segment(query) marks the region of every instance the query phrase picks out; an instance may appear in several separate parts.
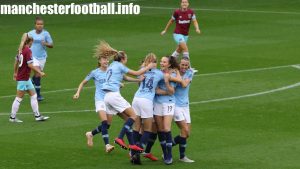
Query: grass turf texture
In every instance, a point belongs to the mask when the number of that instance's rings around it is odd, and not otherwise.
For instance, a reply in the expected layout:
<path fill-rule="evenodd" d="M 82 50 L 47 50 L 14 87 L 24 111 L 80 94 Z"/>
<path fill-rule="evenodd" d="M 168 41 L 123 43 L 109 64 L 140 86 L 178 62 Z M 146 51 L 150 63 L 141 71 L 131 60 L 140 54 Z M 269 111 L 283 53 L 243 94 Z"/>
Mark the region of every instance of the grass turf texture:
<path fill-rule="evenodd" d="M 175 161 L 171 168 L 206 168 L 239 169 L 243 168 L 256 169 L 291 169 L 300 168 L 299 155 L 300 138 L 299 131 L 299 101 L 300 87 L 249 98 L 191 105 L 192 123 L 192 133 L 188 143 L 187 155 L 197 162 L 192 164 L 185 164 L 178 162 L 178 147 L 173 149 Z M 104 39 L 117 49 L 127 51 L 129 58 L 128 67 L 137 68 L 140 61 L 148 52 L 155 52 L 159 57 L 171 53 L 175 47 L 172 37 L 173 26 L 163 38 L 159 34 L 172 14 L 170 9 L 143 9 L 140 16 L 44 16 L 46 28 L 51 34 L 55 43 L 55 48 L 48 51 L 49 56 L 45 70 L 47 77 L 42 80 L 42 92 L 72 88 L 76 88 L 79 83 L 96 65 L 96 61 L 92 58 L 93 48 L 99 39 Z M 200 74 L 296 64 L 300 63 L 299 53 L 300 37 L 300 14 L 213 11 L 197 10 L 196 12 L 203 34 L 196 35 L 192 26 L 189 45 L 193 66 L 200 70 Z M 12 124 L 7 121 L 14 97 L 0 98 L 0 160 L 0 168 L 6 169 L 21 168 L 75 168 L 79 169 L 110 168 L 132 168 L 127 153 L 118 147 L 110 154 L 105 154 L 101 136 L 94 137 L 95 145 L 92 149 L 87 148 L 84 133 L 88 130 L 93 129 L 98 123 L 97 115 L 92 112 L 76 112 L 49 114 L 50 120 L 43 123 L 34 122 L 33 115 L 23 114 L 31 111 L 27 95 L 22 103 L 18 117 L 24 120 L 24 124 Z M 204 76 L 196 76 L 191 87 L 190 100 L 194 102 L 245 95 L 275 89 L 297 83 L 300 78 L 300 70 L 290 67 L 276 69 Z M 14 95 L 16 84 L 12 79 L 14 55 L 22 33 L 33 28 L 33 16 L 4 16 L 0 17 L 1 40 L 0 45 L 1 56 L 0 69 L 1 75 L 0 96 Z M 300 1 L 271 0 L 266 2 L 233 0 L 225 1 L 209 0 L 191 1 L 191 8 L 294 12 L 300 12 Z M 79 101 L 71 100 L 74 90 L 43 94 L 46 100 L 40 103 L 40 112 L 53 112 L 71 110 L 94 110 L 94 88 L 85 88 Z M 149 1 L 137 1 L 141 6 L 177 7 L 178 1 Z M 130 102 L 137 87 L 135 84 L 127 84 L 122 91 L 123 96 Z M 111 141 L 117 134 L 123 122 L 117 116 L 109 131 Z M 144 160 L 143 168 L 167 168 L 162 162 L 151 162 Z M 157 141 L 152 153 L 160 157 L 161 152 Z M 173 125 L 173 136 L 179 133 Z M 88 86 L 93 86 L 92 80 Z"/>

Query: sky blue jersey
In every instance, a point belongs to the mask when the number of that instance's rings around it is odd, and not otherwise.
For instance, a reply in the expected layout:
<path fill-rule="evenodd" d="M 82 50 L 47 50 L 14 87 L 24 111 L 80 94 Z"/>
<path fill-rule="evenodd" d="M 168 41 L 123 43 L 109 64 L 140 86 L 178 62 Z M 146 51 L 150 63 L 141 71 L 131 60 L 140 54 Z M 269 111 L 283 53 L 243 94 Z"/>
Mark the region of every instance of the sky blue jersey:
<path fill-rule="evenodd" d="M 189 90 L 191 82 L 190 82 L 186 88 L 183 88 L 179 83 L 176 87 L 175 92 L 174 96 L 175 94 L 175 98 L 176 102 L 175 105 L 179 107 L 185 107 L 189 105 Z M 190 69 L 185 72 L 185 73 L 182 77 L 183 80 L 190 79 L 188 80 L 192 81 L 193 75 L 192 69 L 191 71 Z"/>
<path fill-rule="evenodd" d="M 106 71 L 104 71 L 99 68 L 96 69 L 92 71 L 86 76 L 85 80 L 88 81 L 91 79 L 93 79 L 95 83 L 96 90 L 95 91 L 95 101 L 104 101 L 105 92 L 102 89 L 104 83 L 106 79 Z"/>
<path fill-rule="evenodd" d="M 157 103 L 161 103 L 159 104 L 166 103 L 175 103 L 175 96 L 173 95 L 155 95 L 155 99 L 153 100 Z M 159 80 L 158 87 L 161 89 L 167 91 L 166 85 L 164 79 L 160 81 Z M 176 84 L 175 82 L 171 82 L 170 80 L 170 85 L 174 87 L 175 90 Z M 173 77 L 176 77 L 176 73 L 171 73 L 172 78 Z"/>
<path fill-rule="evenodd" d="M 47 57 L 47 55 L 46 46 L 44 46 L 42 45 L 42 41 L 44 41 L 51 44 L 53 43 L 53 41 L 50 35 L 50 33 L 45 30 L 42 30 L 42 32 L 38 34 L 37 34 L 35 29 L 29 32 L 28 31 L 29 36 L 33 38 L 33 43 L 31 47 L 32 55 L 33 57 L 39 60 L 46 59 Z"/>
<path fill-rule="evenodd" d="M 145 72 L 144 77 L 145 75 L 145 78 L 140 84 L 139 88 L 135 94 L 135 97 L 141 98 L 145 98 L 150 100 L 153 101 L 155 95 L 155 91 L 157 86 L 159 82 L 159 81 L 164 80 L 164 75 L 162 71 L 158 69 L 150 69 L 149 71 Z"/>
<path fill-rule="evenodd" d="M 106 75 L 106 81 L 103 85 L 102 89 L 105 90 L 114 92 L 118 92 L 120 91 L 121 83 L 123 79 L 123 77 L 129 70 L 126 66 L 121 63 L 117 61 L 113 61 L 108 68 Z"/>

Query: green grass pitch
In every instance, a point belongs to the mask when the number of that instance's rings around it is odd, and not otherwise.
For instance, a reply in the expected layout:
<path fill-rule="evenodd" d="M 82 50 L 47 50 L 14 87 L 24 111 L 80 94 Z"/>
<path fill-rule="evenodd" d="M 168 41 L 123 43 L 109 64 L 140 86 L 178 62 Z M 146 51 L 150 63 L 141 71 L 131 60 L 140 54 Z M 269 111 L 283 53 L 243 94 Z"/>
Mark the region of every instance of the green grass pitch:
<path fill-rule="evenodd" d="M 191 8 L 194 8 L 202 31 L 202 35 L 197 35 L 192 26 L 190 38 L 188 43 L 193 66 L 200 70 L 194 78 L 190 92 L 192 124 L 192 132 L 188 142 L 187 155 L 196 162 L 191 165 L 178 162 L 178 147 L 173 149 L 175 163 L 171 166 L 165 166 L 162 161 L 153 162 L 143 159 L 143 168 L 214 169 L 300 169 L 300 122 L 300 69 L 291 65 L 300 64 L 300 0 L 190 0 Z M 118 148 L 110 154 L 105 154 L 103 142 L 100 136 L 95 137 L 95 147 L 87 148 L 84 133 L 96 127 L 99 121 L 94 109 L 94 83 L 90 82 L 77 102 L 71 99 L 79 82 L 96 66 L 96 61 L 92 58 L 93 50 L 99 39 L 105 40 L 118 50 L 125 50 L 129 57 L 128 67 L 137 69 L 141 59 L 149 52 L 155 52 L 159 57 L 172 53 L 175 47 L 172 37 L 173 26 L 166 36 L 159 36 L 173 11 L 170 7 L 178 7 L 178 0 L 145 0 L 133 2 L 142 6 L 141 15 L 131 16 L 99 16 L 89 15 L 69 16 L 44 16 L 46 28 L 51 34 L 55 43 L 55 48 L 47 51 L 49 55 L 45 70 L 47 77 L 42 80 L 42 92 L 45 98 L 40 104 L 40 110 L 51 117 L 48 122 L 36 123 L 31 112 L 28 95 L 23 101 L 18 116 L 25 123 L 13 124 L 8 122 L 9 115 L 16 88 L 16 82 L 12 80 L 14 56 L 22 33 L 33 28 L 34 16 L 0 16 L 0 169 L 60 169 L 139 168 L 129 163 L 128 152 Z M 137 87 L 137 84 L 127 84 L 122 90 L 123 95 L 130 102 Z M 117 134 L 123 122 L 116 116 L 109 131 L 111 141 Z M 157 141 L 152 153 L 160 157 L 161 151 Z M 173 124 L 173 135 L 178 134 L 178 129 Z M 79 3 L 95 2 L 88 0 Z M 44 3 L 54 3 L 49 0 Z M 73 2 L 69 0 L 64 3 Z"/>

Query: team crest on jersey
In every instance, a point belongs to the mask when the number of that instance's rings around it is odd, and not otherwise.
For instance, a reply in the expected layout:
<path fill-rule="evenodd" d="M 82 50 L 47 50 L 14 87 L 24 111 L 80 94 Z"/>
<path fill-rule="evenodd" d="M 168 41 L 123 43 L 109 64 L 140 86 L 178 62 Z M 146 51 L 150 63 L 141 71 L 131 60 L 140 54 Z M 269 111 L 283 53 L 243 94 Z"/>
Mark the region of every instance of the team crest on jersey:
<path fill-rule="evenodd" d="M 182 17 L 183 16 L 179 16 L 180 20 Z"/>
<path fill-rule="evenodd" d="M 188 15 L 189 20 L 192 16 L 191 14 L 188 14 Z"/>

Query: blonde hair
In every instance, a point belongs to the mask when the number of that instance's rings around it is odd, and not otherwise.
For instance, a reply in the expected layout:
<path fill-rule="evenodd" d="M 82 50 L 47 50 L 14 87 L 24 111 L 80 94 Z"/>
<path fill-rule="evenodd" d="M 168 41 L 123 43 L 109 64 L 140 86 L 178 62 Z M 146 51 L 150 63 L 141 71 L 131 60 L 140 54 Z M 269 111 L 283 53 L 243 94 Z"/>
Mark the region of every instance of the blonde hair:
<path fill-rule="evenodd" d="M 33 38 L 28 36 L 27 32 L 26 34 L 25 32 L 22 36 L 20 44 L 18 49 L 19 53 L 21 53 L 25 45 L 29 44 L 32 40 L 33 42 Z"/>
<path fill-rule="evenodd" d="M 96 45 L 94 57 L 98 59 L 99 60 L 101 58 L 105 58 L 112 59 L 116 61 L 122 61 L 120 60 L 126 57 L 126 53 L 123 51 L 119 51 L 111 47 L 108 43 L 104 41 L 100 41 L 98 45 Z"/>
<path fill-rule="evenodd" d="M 146 67 L 147 66 L 151 63 L 154 63 L 152 62 L 156 60 L 156 55 L 154 53 L 150 53 L 148 54 L 147 54 L 142 64 L 142 67 Z"/>

